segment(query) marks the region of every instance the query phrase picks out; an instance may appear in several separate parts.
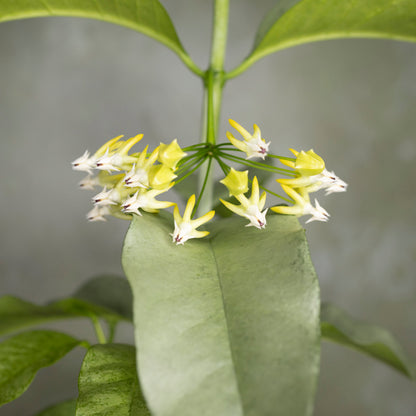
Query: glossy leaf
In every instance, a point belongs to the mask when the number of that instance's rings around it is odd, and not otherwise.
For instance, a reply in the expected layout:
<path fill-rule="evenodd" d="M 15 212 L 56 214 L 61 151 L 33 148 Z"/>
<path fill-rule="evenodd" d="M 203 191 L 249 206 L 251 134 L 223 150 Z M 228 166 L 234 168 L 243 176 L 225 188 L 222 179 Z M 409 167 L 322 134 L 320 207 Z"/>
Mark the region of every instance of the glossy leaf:
<path fill-rule="evenodd" d="M 15 399 L 21 395 L 29 386 L 38 370 L 44 367 L 51 365 L 60 359 L 77 346 L 82 344 L 82 342 L 62 333 L 51 331 L 32 331 L 22 333 L 4 341 L 0 345 L 0 406 Z"/>
<path fill-rule="evenodd" d="M 259 59 L 276 51 L 302 44 L 315 41 L 342 38 L 383 38 L 410 41 L 416 41 L 416 9 L 414 0 L 367 0 L 363 1 L 349 0 L 279 0 L 274 8 L 265 17 L 258 30 L 252 52 L 240 66 L 231 72 L 228 76 L 232 77 L 243 71 Z"/>
<path fill-rule="evenodd" d="M 332 341 L 354 348 L 372 357 L 381 361 L 397 370 L 408 377 L 416 380 L 416 360 L 406 355 L 400 345 L 390 332 L 380 327 L 365 323 L 353 318 L 345 312 L 332 304 L 323 303 L 321 307 L 321 330 L 323 338 Z"/>
<path fill-rule="evenodd" d="M 113 276 L 102 276 L 91 279 L 74 293 L 72 297 L 54 302 L 44 306 L 36 305 L 11 296 L 5 296 L 0 299 L 0 335 L 14 332 L 20 329 L 56 320 L 85 317 L 89 317 L 93 314 L 113 322 L 121 320 L 132 320 L 132 295 L 129 285 L 125 279 Z"/>
<path fill-rule="evenodd" d="M 96 345 L 89 349 L 84 359 L 79 377 L 79 395 L 76 408 L 76 416 L 97 416 L 106 415 L 129 416 L 150 416 L 140 391 L 136 370 L 135 348 L 129 345 L 112 344 Z"/>
<path fill-rule="evenodd" d="M 311 414 L 319 363 L 319 297 L 317 281 L 310 259 L 303 229 L 294 217 L 273 215 L 268 217 L 268 227 L 264 230 L 243 227 L 247 221 L 235 217 L 219 221 L 212 226 L 211 238 L 189 241 L 183 246 L 174 246 L 169 235 L 174 225 L 171 216 L 145 215 L 134 219 L 127 234 L 123 252 L 123 266 L 133 289 L 136 343 L 138 350 L 139 375 L 145 396 L 152 413 L 157 416 L 178 415 L 285 415 L 298 416 Z"/>
<path fill-rule="evenodd" d="M 39 416 L 75 416 L 76 404 L 76 399 L 72 399 L 52 406 L 38 414 L 36 415 Z"/>
<path fill-rule="evenodd" d="M 28 18 L 51 16 L 69 16 L 96 19 L 124 26 L 145 34 L 164 44 L 177 53 L 187 66 L 195 72 L 200 72 L 185 51 L 178 37 L 169 15 L 158 0 L 42 0 L 14 0 L 12 1 L 0 1 L 0 22 Z"/>

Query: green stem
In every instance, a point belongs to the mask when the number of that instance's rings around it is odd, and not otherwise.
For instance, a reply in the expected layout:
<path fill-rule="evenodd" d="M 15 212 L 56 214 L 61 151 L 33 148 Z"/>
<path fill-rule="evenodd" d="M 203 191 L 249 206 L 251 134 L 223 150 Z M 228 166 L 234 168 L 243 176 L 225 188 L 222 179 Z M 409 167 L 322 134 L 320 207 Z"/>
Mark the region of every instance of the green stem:
<path fill-rule="evenodd" d="M 106 338 L 102 327 L 97 316 L 95 314 L 91 314 L 90 317 L 91 320 L 93 324 L 98 341 L 101 344 L 105 344 L 106 342 Z"/>
<path fill-rule="evenodd" d="M 115 334 L 117 323 L 116 321 L 109 321 L 108 324 L 109 334 L 107 339 L 107 343 L 112 343 L 114 339 L 115 335 Z"/>
<path fill-rule="evenodd" d="M 192 216 L 194 215 L 197 210 L 201 200 L 201 198 L 203 194 L 208 181 L 209 176 L 210 178 L 210 173 L 212 162 L 212 156 L 209 157 L 208 165 L 206 171 L 205 179 L 201 188 L 201 190 L 195 205 L 193 211 Z"/>
<path fill-rule="evenodd" d="M 204 82 L 205 94 L 204 128 L 202 140 L 203 142 L 215 145 L 217 139 L 222 97 L 222 92 L 224 85 L 224 64 L 227 36 L 228 28 L 229 0 L 215 0 L 214 7 L 214 13 L 210 65 L 205 74 Z M 212 172 L 208 163 L 203 170 L 201 168 L 199 179 L 199 190 L 204 190 L 205 196 L 201 191 L 200 194 L 201 198 L 199 206 L 199 212 L 204 213 L 210 210 L 213 204 L 213 183 Z"/>

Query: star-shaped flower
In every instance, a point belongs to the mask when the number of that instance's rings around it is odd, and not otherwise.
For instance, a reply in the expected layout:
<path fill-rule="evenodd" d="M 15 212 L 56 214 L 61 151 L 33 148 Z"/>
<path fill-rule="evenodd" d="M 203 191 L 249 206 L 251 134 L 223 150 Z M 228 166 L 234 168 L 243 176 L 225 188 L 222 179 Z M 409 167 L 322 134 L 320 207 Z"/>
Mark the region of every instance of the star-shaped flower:
<path fill-rule="evenodd" d="M 246 159 L 257 157 L 265 159 L 269 149 L 270 142 L 266 143 L 264 139 L 261 138 L 261 132 L 259 128 L 255 123 L 253 126 L 254 132 L 251 134 L 239 124 L 233 120 L 229 119 L 230 125 L 236 129 L 243 137 L 243 141 L 238 140 L 229 132 L 226 133 L 227 137 L 232 144 L 237 148 L 242 151 L 247 155 Z"/>
<path fill-rule="evenodd" d="M 147 212 L 155 213 L 162 209 L 175 205 L 175 203 L 166 201 L 159 201 L 154 198 L 166 190 L 160 190 L 152 189 L 154 190 L 139 189 L 135 194 L 124 201 L 121 206 L 122 212 L 127 213 L 135 213 L 139 215 L 142 215 L 139 209 L 141 209 Z"/>
<path fill-rule="evenodd" d="M 276 206 L 270 208 L 275 212 L 281 214 L 291 215 L 295 215 L 299 217 L 305 215 L 311 215 L 311 217 L 306 223 L 313 221 L 321 221 L 325 222 L 329 220 L 330 215 L 325 209 L 320 206 L 319 202 L 315 198 L 315 207 L 311 204 L 310 200 L 309 195 L 305 188 L 299 188 L 298 190 L 299 192 L 288 186 L 282 184 L 281 186 L 287 194 L 289 196 L 294 200 L 295 204 L 292 206 Z"/>
<path fill-rule="evenodd" d="M 235 205 L 229 202 L 225 201 L 221 199 L 220 200 L 225 206 L 233 212 L 248 219 L 250 222 L 245 226 L 253 226 L 257 228 L 261 229 L 265 228 L 266 224 L 266 217 L 267 209 L 262 212 L 262 210 L 264 207 L 266 199 L 266 191 L 259 197 L 259 189 L 257 177 L 255 176 L 252 183 L 252 192 L 249 200 L 244 194 L 234 195 L 236 199 L 237 198 L 241 205 Z"/>
<path fill-rule="evenodd" d="M 195 195 L 192 195 L 188 200 L 184 213 L 183 217 L 180 216 L 179 209 L 177 205 L 175 205 L 173 214 L 174 218 L 174 222 L 175 226 L 174 231 L 171 235 L 173 240 L 172 241 L 178 245 L 182 245 L 188 240 L 194 238 L 200 238 L 204 237 L 210 233 L 207 231 L 198 231 L 197 229 L 198 227 L 212 219 L 215 214 L 214 210 L 210 211 L 201 217 L 193 220 L 191 218 L 192 212 L 195 205 Z"/>

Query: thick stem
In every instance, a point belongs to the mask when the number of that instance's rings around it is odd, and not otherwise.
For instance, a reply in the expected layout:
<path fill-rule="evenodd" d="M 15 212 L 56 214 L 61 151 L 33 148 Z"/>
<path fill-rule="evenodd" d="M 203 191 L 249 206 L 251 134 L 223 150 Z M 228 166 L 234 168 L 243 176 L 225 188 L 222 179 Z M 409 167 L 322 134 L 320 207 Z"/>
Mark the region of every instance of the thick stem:
<path fill-rule="evenodd" d="M 228 25 L 229 0 L 215 0 L 211 55 L 209 69 L 206 71 L 204 81 L 205 92 L 204 107 L 204 127 L 201 141 L 212 144 L 216 144 L 217 139 L 222 97 L 222 91 L 224 84 L 224 64 Z M 213 204 L 213 184 L 212 171 L 207 173 L 208 167 L 207 162 L 204 167 L 206 169 L 201 169 L 199 179 L 199 190 L 204 186 L 204 194 L 201 198 L 198 213 L 203 214 L 211 209 Z"/>

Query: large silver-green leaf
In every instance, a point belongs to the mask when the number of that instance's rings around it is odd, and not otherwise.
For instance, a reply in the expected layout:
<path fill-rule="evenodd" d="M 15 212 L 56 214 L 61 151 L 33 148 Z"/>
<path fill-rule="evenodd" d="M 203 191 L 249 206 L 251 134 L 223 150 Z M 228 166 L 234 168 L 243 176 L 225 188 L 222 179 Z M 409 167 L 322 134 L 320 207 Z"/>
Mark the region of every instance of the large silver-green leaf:
<path fill-rule="evenodd" d="M 0 344 L 0 406 L 15 399 L 21 395 L 29 386 L 38 370 L 54 363 L 65 355 L 75 347 L 82 344 L 82 342 L 62 333 L 51 331 L 32 331 L 19 334 L 5 341 Z"/>
<path fill-rule="evenodd" d="M 77 318 L 84 317 L 88 318 L 92 315 L 98 316 L 111 322 L 116 322 L 120 320 L 126 320 L 130 321 L 132 318 L 132 294 L 127 280 L 123 278 L 112 276 L 102 276 L 93 278 L 82 286 L 69 298 L 53 302 L 46 305 L 37 305 L 12 296 L 3 296 L 0 300 L 0 335 L 14 332 L 20 329 L 56 320 Z"/>
<path fill-rule="evenodd" d="M 76 399 L 72 399 L 52 406 L 43 411 L 42 412 L 37 414 L 37 416 L 75 416 L 76 404 Z"/>
<path fill-rule="evenodd" d="M 69 16 L 96 19 L 124 26 L 145 34 L 164 44 L 177 53 L 187 66 L 196 72 L 200 72 L 185 51 L 177 35 L 169 15 L 158 0 L 15 0 L 11 1 L 3 0 L 0 3 L 0 22 L 28 18 L 50 16 Z"/>
<path fill-rule="evenodd" d="M 323 338 L 332 341 L 351 347 L 371 356 L 389 365 L 408 377 L 416 381 L 416 360 L 407 356 L 400 345 L 390 332 L 383 328 L 358 321 L 342 310 L 334 305 L 327 303 L 323 303 L 321 307 L 321 330 Z"/>
<path fill-rule="evenodd" d="M 95 345 L 89 349 L 84 359 L 79 377 L 79 395 L 76 408 L 76 416 L 146 416 L 150 415 L 140 391 L 136 370 L 135 348 L 129 345 L 113 344 Z"/>
<path fill-rule="evenodd" d="M 279 50 L 305 43 L 322 40 L 341 38 L 385 38 L 409 41 L 416 41 L 416 4 L 414 0 L 291 0 L 278 0 L 275 7 L 266 15 L 257 32 L 253 49 L 244 62 L 237 68 L 229 73 L 229 77 L 233 77 L 247 68 L 260 58 Z"/>
<path fill-rule="evenodd" d="M 305 416 L 312 413 L 314 395 L 319 364 L 319 293 L 316 276 L 310 260 L 304 232 L 295 218 L 290 216 L 268 216 L 268 227 L 264 230 L 243 227 L 247 221 L 235 217 L 221 220 L 213 225 L 211 238 L 189 241 L 183 246 L 174 246 L 169 235 L 173 227 L 173 218 L 148 214 L 134 218 L 126 237 L 123 253 L 123 266 L 133 289 L 135 333 L 140 381 L 149 407 L 155 416 L 236 415 L 260 416 L 265 415 Z"/>

